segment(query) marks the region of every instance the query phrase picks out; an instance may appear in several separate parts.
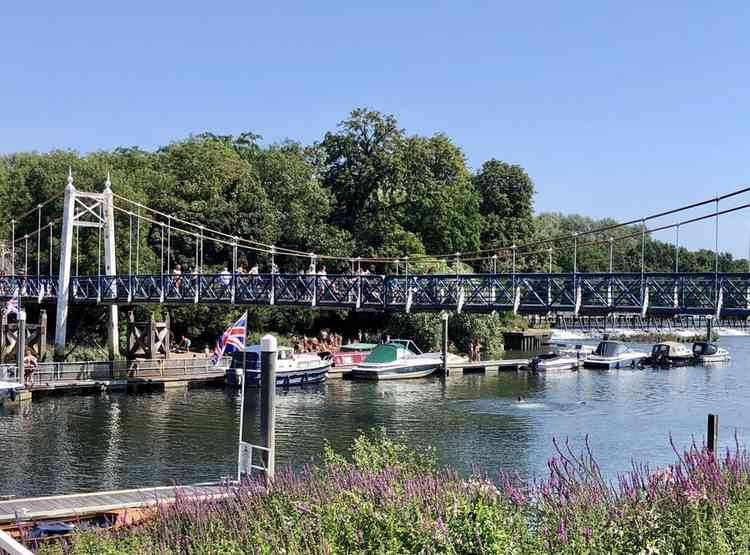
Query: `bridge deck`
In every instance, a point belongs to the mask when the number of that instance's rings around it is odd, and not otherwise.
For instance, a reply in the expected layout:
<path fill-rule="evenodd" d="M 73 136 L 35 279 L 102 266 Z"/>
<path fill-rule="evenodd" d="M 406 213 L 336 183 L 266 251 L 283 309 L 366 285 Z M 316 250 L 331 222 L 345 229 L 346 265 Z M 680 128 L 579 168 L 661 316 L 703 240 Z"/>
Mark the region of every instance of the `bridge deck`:
<path fill-rule="evenodd" d="M 287 274 L 202 274 L 193 276 L 153 275 L 74 276 L 70 279 L 68 300 L 74 304 L 106 305 L 169 304 L 178 305 L 201 304 L 222 304 L 308 307 L 370 311 L 462 311 L 479 313 L 511 311 L 522 314 L 540 314 L 567 312 L 575 314 L 641 314 L 646 315 L 713 314 L 743 318 L 750 316 L 750 273 L 561 273 L 378 275 L 337 274 L 319 275 Z M 21 297 L 39 302 L 56 302 L 60 285 L 56 276 L 0 276 L 0 300 L 9 298 L 18 290 Z"/>

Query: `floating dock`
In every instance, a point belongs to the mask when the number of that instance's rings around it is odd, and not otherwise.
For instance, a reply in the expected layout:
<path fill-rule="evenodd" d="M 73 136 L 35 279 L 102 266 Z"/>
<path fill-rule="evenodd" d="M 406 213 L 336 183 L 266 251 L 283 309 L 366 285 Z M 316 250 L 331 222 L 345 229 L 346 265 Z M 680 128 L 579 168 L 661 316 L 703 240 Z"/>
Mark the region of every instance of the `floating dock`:
<path fill-rule="evenodd" d="M 177 497 L 195 499 L 227 495 L 228 485 L 212 483 L 185 486 L 168 486 L 50 496 L 13 499 L 0 501 L 0 526 L 5 524 L 50 519 L 59 519 L 91 515 L 128 509 L 141 508 L 174 501 Z"/>
<path fill-rule="evenodd" d="M 476 362 L 464 361 L 450 362 L 448 366 L 449 370 L 458 369 L 462 370 L 464 374 L 475 373 L 484 373 L 488 370 L 507 371 L 516 371 L 528 366 L 531 361 L 528 359 L 502 359 L 498 360 L 489 360 Z"/>

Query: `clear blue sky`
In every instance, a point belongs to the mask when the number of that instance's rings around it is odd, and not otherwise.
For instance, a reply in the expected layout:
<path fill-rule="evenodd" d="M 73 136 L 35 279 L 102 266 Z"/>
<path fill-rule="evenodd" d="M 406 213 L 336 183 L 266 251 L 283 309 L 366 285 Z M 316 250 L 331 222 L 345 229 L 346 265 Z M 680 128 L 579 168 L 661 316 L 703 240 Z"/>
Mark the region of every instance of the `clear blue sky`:
<path fill-rule="evenodd" d="M 750 5 L 747 1 L 623 2 L 282 2 L 76 2 L 9 2 L 0 15 L 0 152 L 73 148 L 83 152 L 135 145 L 152 148 L 206 129 L 218 133 L 258 132 L 269 142 L 290 138 L 308 142 L 318 140 L 354 107 L 364 106 L 396 114 L 408 132 L 426 134 L 444 131 L 464 150 L 473 168 L 492 157 L 523 165 L 537 184 L 536 208 L 626 219 L 750 185 Z M 721 246 L 742 257 L 747 251 L 749 211 L 721 223 Z M 713 225 L 703 224 L 682 232 L 690 246 L 713 247 Z M 750 202 L 748 194 L 735 203 Z"/>

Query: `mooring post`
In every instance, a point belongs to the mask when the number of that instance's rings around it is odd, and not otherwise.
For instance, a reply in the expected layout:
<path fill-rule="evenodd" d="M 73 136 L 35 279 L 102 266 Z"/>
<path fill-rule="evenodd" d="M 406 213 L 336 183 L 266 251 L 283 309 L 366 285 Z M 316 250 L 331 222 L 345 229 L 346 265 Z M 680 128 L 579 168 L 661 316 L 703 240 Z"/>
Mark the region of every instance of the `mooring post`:
<path fill-rule="evenodd" d="M 448 360 L 448 319 L 449 317 L 447 312 L 443 312 L 441 316 L 441 332 L 442 368 L 442 373 L 445 377 L 449 375 Z"/>
<path fill-rule="evenodd" d="M 718 415 L 712 414 L 708 414 L 707 433 L 707 449 L 711 452 L 716 456 L 718 445 Z"/>
<path fill-rule="evenodd" d="M 261 437 L 263 442 L 263 447 L 267 448 L 266 459 L 267 478 L 272 479 L 274 475 L 275 447 L 275 400 L 276 382 L 277 340 L 275 336 L 268 334 L 261 338 Z"/>
<path fill-rule="evenodd" d="M 55 350 L 54 357 L 55 361 L 63 361 L 65 354 L 67 318 L 68 314 L 68 302 L 70 286 L 70 277 L 72 250 L 74 235 L 74 223 L 76 190 L 73 184 L 72 174 L 70 169 L 64 195 L 63 221 L 61 227 L 61 233 L 60 258 L 58 278 L 58 290 L 55 333 Z"/>
<path fill-rule="evenodd" d="M 47 354 L 47 315 L 46 310 L 42 309 L 40 312 L 40 321 L 38 345 L 39 345 L 39 362 L 46 360 Z"/>
<path fill-rule="evenodd" d="M 24 362 L 26 342 L 26 314 L 25 310 L 21 309 L 18 315 L 18 325 L 16 345 L 16 358 L 17 368 L 16 372 L 19 383 L 23 384 L 25 382 L 24 371 Z"/>
<path fill-rule="evenodd" d="M 7 312 L 3 311 L 0 317 L 0 364 L 5 363 L 6 336 L 7 332 Z"/>

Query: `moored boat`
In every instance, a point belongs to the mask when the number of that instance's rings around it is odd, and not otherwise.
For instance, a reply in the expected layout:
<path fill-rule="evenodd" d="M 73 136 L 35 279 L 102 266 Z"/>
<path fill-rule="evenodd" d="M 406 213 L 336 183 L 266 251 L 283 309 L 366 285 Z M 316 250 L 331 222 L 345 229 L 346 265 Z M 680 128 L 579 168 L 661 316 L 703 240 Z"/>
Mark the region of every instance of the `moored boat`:
<path fill-rule="evenodd" d="M 668 341 L 654 344 L 650 356 L 642 360 L 642 363 L 653 366 L 661 366 L 663 367 L 685 365 L 694 361 L 693 352 L 684 344 L 672 341 Z"/>
<path fill-rule="evenodd" d="M 563 354 L 560 352 L 547 352 L 539 355 L 532 360 L 529 366 L 533 371 L 566 370 L 578 369 L 582 362 L 582 358 L 568 354 Z"/>
<path fill-rule="evenodd" d="M 648 356 L 647 354 L 639 351 L 633 350 L 623 343 L 618 341 L 605 340 L 600 342 L 594 351 L 584 362 L 584 368 L 601 369 L 614 369 L 631 367 L 635 367 L 640 361 Z"/>
<path fill-rule="evenodd" d="M 331 365 L 331 360 L 329 356 L 321 356 L 316 353 L 296 353 L 289 347 L 279 346 L 277 351 L 276 372 L 276 386 L 283 387 L 320 383 L 325 381 Z M 246 347 L 245 353 L 239 352 L 233 354 L 231 367 L 227 370 L 226 381 L 228 385 L 241 386 L 243 377 L 242 367 L 244 359 L 244 376 L 247 386 L 256 387 L 260 385 L 261 377 L 261 349 L 260 344 Z"/>
<path fill-rule="evenodd" d="M 724 362 L 730 360 L 729 352 L 725 349 L 717 346 L 715 343 L 707 342 L 697 342 L 693 344 L 692 354 L 695 360 L 701 363 Z"/>
<path fill-rule="evenodd" d="M 400 340 L 396 339 L 379 345 L 366 357 L 364 361 L 351 370 L 351 379 L 378 380 L 384 380 L 427 377 L 443 364 L 441 357 L 431 354 L 423 354 L 411 340 Z"/>
<path fill-rule="evenodd" d="M 16 399 L 16 395 L 19 391 L 24 389 L 24 385 L 20 383 L 16 382 L 0 381 L 0 405 L 3 404 L 4 400 L 7 399 L 12 401 Z"/>
<path fill-rule="evenodd" d="M 342 377 L 347 374 L 355 367 L 362 362 L 377 345 L 374 343 L 350 343 L 341 347 L 341 350 L 331 353 L 332 365 L 328 373 L 328 378 Z"/>

